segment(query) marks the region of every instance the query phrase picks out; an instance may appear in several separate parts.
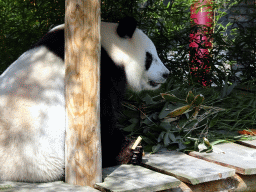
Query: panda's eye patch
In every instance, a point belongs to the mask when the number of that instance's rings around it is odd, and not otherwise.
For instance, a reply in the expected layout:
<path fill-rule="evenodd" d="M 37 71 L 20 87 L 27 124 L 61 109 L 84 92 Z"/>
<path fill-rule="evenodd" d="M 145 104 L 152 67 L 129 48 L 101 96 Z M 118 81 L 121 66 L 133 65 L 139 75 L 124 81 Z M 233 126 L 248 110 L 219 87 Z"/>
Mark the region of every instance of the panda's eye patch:
<path fill-rule="evenodd" d="M 153 57 L 152 59 L 152 54 L 148 52 L 146 52 L 146 61 L 145 66 L 147 71 L 149 69 L 152 63 Z"/>

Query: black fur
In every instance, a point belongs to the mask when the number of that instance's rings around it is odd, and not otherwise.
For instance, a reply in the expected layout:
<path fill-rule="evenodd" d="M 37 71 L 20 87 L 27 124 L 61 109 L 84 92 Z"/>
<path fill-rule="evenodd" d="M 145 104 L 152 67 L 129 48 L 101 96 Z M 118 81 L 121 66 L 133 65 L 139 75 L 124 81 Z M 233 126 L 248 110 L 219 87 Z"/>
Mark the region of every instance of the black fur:
<path fill-rule="evenodd" d="M 35 44 L 31 47 L 31 49 L 39 46 L 46 46 L 48 49 L 59 57 L 63 59 L 64 62 L 64 29 L 60 29 L 55 31 L 50 32 L 45 35 Z"/>
<path fill-rule="evenodd" d="M 113 166 L 118 164 L 116 158 L 120 152 L 125 138 L 122 132 L 116 126 L 118 114 L 122 108 L 121 103 L 123 99 L 126 87 L 126 77 L 125 73 L 124 68 L 117 67 L 107 53 L 103 47 L 101 53 L 101 100 L 100 98 L 101 106 L 101 125 L 102 153 L 103 167 L 108 167 Z"/>
<path fill-rule="evenodd" d="M 151 65 L 153 60 L 152 55 L 151 53 L 147 52 L 146 53 L 146 63 L 145 67 L 146 65 L 146 70 L 148 70 L 149 69 Z"/>
<path fill-rule="evenodd" d="M 120 20 L 119 24 L 117 28 L 117 33 L 120 37 L 125 38 L 125 36 L 128 36 L 129 38 L 133 38 L 132 37 L 137 26 L 137 22 L 134 18 L 130 17 L 126 17 L 121 20 Z"/>

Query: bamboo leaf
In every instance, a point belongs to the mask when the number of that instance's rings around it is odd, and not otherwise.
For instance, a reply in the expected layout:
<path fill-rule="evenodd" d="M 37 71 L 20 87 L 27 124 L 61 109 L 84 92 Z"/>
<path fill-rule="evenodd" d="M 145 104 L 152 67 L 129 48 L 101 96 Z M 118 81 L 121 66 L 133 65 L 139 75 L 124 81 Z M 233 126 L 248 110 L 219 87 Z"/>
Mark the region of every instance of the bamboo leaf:
<path fill-rule="evenodd" d="M 182 129 L 186 124 L 188 121 L 188 119 L 184 118 L 182 119 L 178 122 L 178 127 Z"/>
<path fill-rule="evenodd" d="M 170 132 L 169 134 L 168 134 L 170 139 L 171 139 L 172 142 L 176 142 L 176 139 L 174 134 Z"/>
<path fill-rule="evenodd" d="M 177 98 L 175 95 L 171 94 L 173 95 L 169 94 L 161 93 L 162 98 L 166 100 L 167 101 L 177 103 L 175 102 L 186 104 L 188 103 L 184 100 Z"/>
<path fill-rule="evenodd" d="M 132 124 L 128 126 L 123 129 L 123 130 L 128 132 L 132 132 L 136 126 L 136 124 Z"/>
<path fill-rule="evenodd" d="M 195 119 L 186 124 L 184 128 L 191 128 L 197 123 L 199 122 L 197 121 L 199 120 Z"/>
<path fill-rule="evenodd" d="M 167 101 L 159 114 L 159 119 L 162 119 L 166 117 L 169 113 L 168 107 L 168 103 Z"/>
<path fill-rule="evenodd" d="M 156 144 L 158 145 L 154 145 L 152 148 L 152 153 L 155 153 L 159 151 L 162 147 L 162 145 L 160 144 Z"/>
<path fill-rule="evenodd" d="M 171 127 L 170 123 L 166 122 L 161 122 L 160 127 L 162 127 L 167 131 L 168 131 L 172 128 Z"/>
<path fill-rule="evenodd" d="M 187 106 L 180 107 L 176 109 L 167 115 L 169 117 L 175 117 L 179 116 L 183 114 L 189 110 L 191 106 L 189 105 L 185 105 Z"/>
<path fill-rule="evenodd" d="M 199 95 L 197 95 L 194 100 L 193 103 L 193 105 L 198 106 L 202 104 L 204 100 L 204 96 L 201 94 Z"/>
<path fill-rule="evenodd" d="M 170 143 L 169 135 L 168 132 L 167 132 L 164 137 L 164 146 L 168 146 Z"/>
<path fill-rule="evenodd" d="M 143 136 L 142 137 L 143 141 L 147 143 L 148 144 L 153 144 L 155 142 L 150 139 L 150 138 Z"/>
<path fill-rule="evenodd" d="M 179 147 L 179 150 L 183 150 L 186 149 L 186 145 L 185 145 L 181 142 L 178 143 Z"/>
<path fill-rule="evenodd" d="M 160 142 L 163 140 L 164 134 L 167 132 L 162 131 L 158 137 L 157 141 Z"/>
<path fill-rule="evenodd" d="M 145 101 L 147 105 L 151 104 L 155 104 L 157 102 L 154 102 L 152 98 L 148 93 L 143 99 L 143 101 Z"/>
<path fill-rule="evenodd" d="M 191 92 L 193 91 L 189 91 L 187 96 L 186 100 L 188 104 L 192 104 L 193 100 L 194 102 L 195 97 L 193 93 Z"/>

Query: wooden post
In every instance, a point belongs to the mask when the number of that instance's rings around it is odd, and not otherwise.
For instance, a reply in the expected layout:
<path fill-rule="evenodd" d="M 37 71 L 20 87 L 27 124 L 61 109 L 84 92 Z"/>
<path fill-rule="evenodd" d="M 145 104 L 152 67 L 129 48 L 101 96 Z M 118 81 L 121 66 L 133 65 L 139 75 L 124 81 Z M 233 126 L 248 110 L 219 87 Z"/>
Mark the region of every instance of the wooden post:
<path fill-rule="evenodd" d="M 100 0 L 66 0 L 65 21 L 65 65 L 66 69 L 65 74 L 66 123 L 65 159 L 65 179 L 67 183 L 84 186 L 84 185 L 93 187 L 94 183 L 102 182 L 102 162 L 101 153 L 100 130 L 100 47 Z"/>

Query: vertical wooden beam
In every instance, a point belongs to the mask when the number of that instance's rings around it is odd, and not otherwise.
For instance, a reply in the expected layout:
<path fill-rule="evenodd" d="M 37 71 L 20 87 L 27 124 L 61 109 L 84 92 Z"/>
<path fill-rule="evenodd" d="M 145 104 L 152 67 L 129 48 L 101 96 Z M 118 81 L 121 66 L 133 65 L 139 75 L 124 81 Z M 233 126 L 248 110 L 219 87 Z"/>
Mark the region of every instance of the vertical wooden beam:
<path fill-rule="evenodd" d="M 66 69 L 65 74 L 66 123 L 65 161 L 65 178 L 66 182 L 71 184 L 92 186 L 96 183 L 102 181 L 102 162 L 101 153 L 100 130 L 100 47 L 100 0 L 66 0 L 65 21 L 65 65 Z"/>

